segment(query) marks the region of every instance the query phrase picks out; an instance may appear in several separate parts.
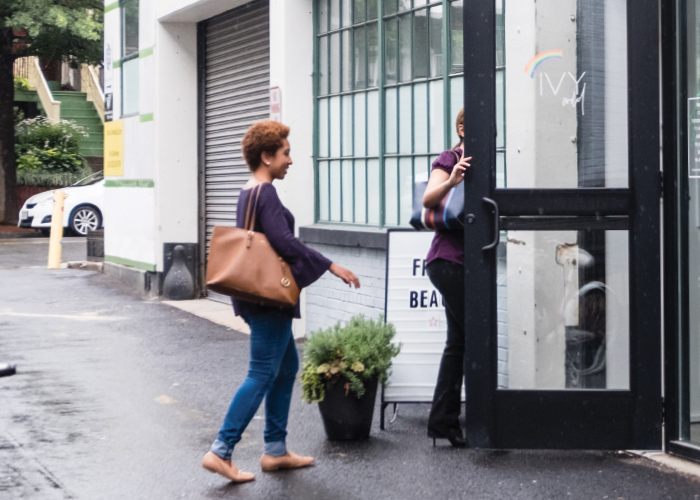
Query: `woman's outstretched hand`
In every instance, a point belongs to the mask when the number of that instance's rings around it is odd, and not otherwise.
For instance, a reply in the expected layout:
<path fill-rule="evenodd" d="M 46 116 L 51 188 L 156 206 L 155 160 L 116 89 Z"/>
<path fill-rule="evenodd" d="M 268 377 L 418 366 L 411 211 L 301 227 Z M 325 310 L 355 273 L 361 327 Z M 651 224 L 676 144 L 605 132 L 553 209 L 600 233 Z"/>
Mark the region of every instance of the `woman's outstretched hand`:
<path fill-rule="evenodd" d="M 469 162 L 472 158 L 471 156 L 465 158 L 463 152 L 460 159 L 453 169 L 448 180 L 449 187 L 454 187 L 460 184 L 464 180 L 464 176 L 467 168 L 471 166 Z"/>
<path fill-rule="evenodd" d="M 351 287 L 354 285 L 356 289 L 360 288 L 360 284 L 359 279 L 355 274 L 348 270 L 334 263 L 332 263 L 329 270 L 331 273 L 338 277 Z"/>

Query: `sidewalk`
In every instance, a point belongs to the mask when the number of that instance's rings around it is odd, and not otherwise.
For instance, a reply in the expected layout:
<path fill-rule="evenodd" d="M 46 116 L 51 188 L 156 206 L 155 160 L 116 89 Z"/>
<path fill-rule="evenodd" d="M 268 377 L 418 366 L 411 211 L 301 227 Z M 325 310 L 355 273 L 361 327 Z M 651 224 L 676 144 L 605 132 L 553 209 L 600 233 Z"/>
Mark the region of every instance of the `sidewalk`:
<path fill-rule="evenodd" d="M 126 498 L 153 500 L 179 498 L 389 500 L 522 499 L 700 499 L 700 479 L 632 454 L 610 452 L 457 450 L 440 441 L 435 448 L 426 436 L 428 405 L 400 405 L 397 419 L 381 432 L 377 405 L 370 440 L 358 442 L 327 442 L 316 405 L 302 404 L 298 385 L 293 394 L 287 441 L 291 450 L 316 456 L 316 466 L 297 471 L 261 473 L 259 465 L 264 429 L 264 408 L 257 413 L 234 452 L 236 464 L 257 474 L 254 482 L 236 486 L 200 468 L 200 459 L 215 437 L 231 398 L 247 372 L 249 336 L 154 300 L 143 300 L 109 276 L 85 270 L 0 269 L 0 358 L 18 366 L 18 375 L 0 379 L 0 463 L 14 464 L 9 470 L 0 466 L 0 498 L 64 498 L 108 500 Z"/>

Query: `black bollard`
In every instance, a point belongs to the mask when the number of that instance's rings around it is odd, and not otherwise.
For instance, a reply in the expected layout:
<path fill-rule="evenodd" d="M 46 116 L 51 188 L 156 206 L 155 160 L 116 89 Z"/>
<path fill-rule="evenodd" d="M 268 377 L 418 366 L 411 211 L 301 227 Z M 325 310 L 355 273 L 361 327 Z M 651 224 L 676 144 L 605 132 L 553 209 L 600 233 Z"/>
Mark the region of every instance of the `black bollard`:
<path fill-rule="evenodd" d="M 172 263 L 163 282 L 163 296 L 168 299 L 175 300 L 187 300 L 192 299 L 195 291 L 194 280 L 192 275 L 185 262 L 186 261 L 185 248 L 181 245 L 176 245 L 173 249 Z"/>
<path fill-rule="evenodd" d="M 16 372 L 16 368 L 14 365 L 4 364 L 0 364 L 0 377 L 4 377 L 14 375 Z"/>

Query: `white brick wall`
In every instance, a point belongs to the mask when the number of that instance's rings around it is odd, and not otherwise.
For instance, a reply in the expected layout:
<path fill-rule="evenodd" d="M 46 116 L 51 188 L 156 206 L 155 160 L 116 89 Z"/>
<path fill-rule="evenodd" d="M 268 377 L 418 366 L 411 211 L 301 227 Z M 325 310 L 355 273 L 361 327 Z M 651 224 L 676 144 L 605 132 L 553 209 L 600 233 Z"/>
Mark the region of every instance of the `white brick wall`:
<path fill-rule="evenodd" d="M 331 273 L 327 273 L 320 279 L 306 289 L 306 325 L 307 333 L 332 326 L 339 321 L 346 321 L 356 314 L 362 314 L 370 318 L 375 318 L 384 313 L 385 295 L 386 251 L 382 249 L 351 247 L 313 243 L 307 245 L 317 250 L 335 263 L 352 271 L 359 277 L 361 286 L 358 290 L 349 287 Z"/>

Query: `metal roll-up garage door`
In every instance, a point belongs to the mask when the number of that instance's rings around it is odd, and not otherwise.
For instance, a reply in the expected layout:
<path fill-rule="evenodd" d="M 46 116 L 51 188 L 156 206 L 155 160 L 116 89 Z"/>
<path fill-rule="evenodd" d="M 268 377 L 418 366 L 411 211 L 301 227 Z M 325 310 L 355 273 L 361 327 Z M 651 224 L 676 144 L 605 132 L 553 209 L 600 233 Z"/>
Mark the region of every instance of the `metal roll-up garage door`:
<path fill-rule="evenodd" d="M 203 129 L 204 219 L 206 240 L 205 254 L 207 256 L 213 227 L 217 225 L 235 226 L 238 195 L 250 174 L 242 155 L 241 142 L 246 130 L 256 122 L 269 118 L 269 12 L 267 0 L 257 0 L 204 22 Z"/>

